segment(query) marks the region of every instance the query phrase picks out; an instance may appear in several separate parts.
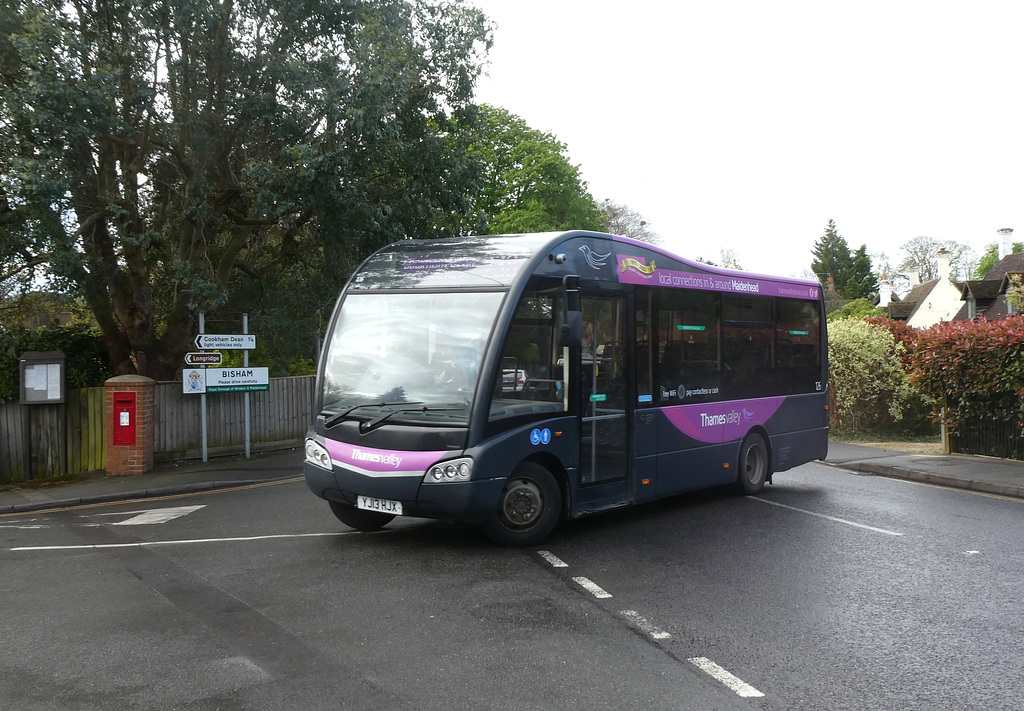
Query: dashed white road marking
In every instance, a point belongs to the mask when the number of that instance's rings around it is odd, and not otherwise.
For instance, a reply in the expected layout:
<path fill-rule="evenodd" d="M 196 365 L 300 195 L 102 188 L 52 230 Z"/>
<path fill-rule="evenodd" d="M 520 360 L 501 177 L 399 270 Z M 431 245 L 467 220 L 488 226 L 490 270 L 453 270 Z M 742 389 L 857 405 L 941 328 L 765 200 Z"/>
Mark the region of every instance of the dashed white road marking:
<path fill-rule="evenodd" d="M 668 633 L 663 631 L 655 626 L 637 612 L 632 610 L 624 610 L 619 613 L 635 625 L 640 630 L 652 638 L 658 640 L 668 639 L 672 636 Z"/>
<path fill-rule="evenodd" d="M 548 551 L 540 550 L 542 551 L 537 551 L 538 555 L 543 558 L 555 568 L 564 568 L 569 566 L 559 558 Z"/>
<path fill-rule="evenodd" d="M 712 661 L 704 657 L 695 657 L 687 660 L 740 696 L 746 698 L 762 698 L 764 694 L 735 676 Z"/>
<path fill-rule="evenodd" d="M 758 497 L 748 496 L 749 500 L 755 501 L 791 510 L 832 521 L 855 527 L 893 536 L 902 536 L 902 533 L 885 529 L 879 528 L 856 522 L 790 506 Z"/>
<path fill-rule="evenodd" d="M 9 551 L 45 551 L 68 550 L 89 550 L 123 548 L 153 547 L 158 546 L 230 542 L 244 542 L 266 540 L 320 537 L 336 537 L 354 535 L 356 531 L 295 534 L 282 534 L 242 537 L 173 540 L 123 543 L 40 546 L 31 546 L 10 548 Z"/>
<path fill-rule="evenodd" d="M 612 596 L 600 587 L 586 577 L 572 577 L 573 581 L 580 585 L 589 592 L 598 598 L 611 598 Z"/>

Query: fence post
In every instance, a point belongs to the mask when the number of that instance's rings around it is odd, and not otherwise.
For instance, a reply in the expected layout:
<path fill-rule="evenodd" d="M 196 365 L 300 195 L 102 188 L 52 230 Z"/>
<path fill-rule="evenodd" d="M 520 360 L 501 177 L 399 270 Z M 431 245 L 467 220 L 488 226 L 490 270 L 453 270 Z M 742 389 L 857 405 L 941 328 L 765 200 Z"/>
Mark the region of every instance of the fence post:
<path fill-rule="evenodd" d="M 952 449 L 950 440 L 946 425 L 946 408 L 942 407 L 940 411 L 940 427 L 942 451 L 946 454 L 951 454 Z"/>

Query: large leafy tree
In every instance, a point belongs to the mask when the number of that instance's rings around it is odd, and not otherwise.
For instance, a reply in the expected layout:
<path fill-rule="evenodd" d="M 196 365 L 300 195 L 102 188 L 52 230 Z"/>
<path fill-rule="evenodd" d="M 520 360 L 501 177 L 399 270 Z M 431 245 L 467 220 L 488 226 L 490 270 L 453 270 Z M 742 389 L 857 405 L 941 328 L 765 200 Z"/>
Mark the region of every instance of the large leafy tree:
<path fill-rule="evenodd" d="M 195 331 L 197 311 L 244 310 L 243 299 L 294 296 L 319 274 L 339 282 L 369 250 L 400 237 L 436 235 L 443 216 L 464 211 L 475 175 L 472 162 L 451 138 L 453 126 L 471 124 L 473 87 L 492 34 L 485 16 L 457 0 L 0 0 L 0 278 L 46 274 L 59 287 L 83 297 L 107 343 L 113 373 L 140 371 L 157 378 L 172 376 Z"/>
<path fill-rule="evenodd" d="M 660 245 L 662 240 L 658 234 L 652 230 L 645 218 L 638 212 L 625 205 L 607 199 L 598 205 L 599 209 L 604 213 L 606 222 L 605 228 L 609 233 L 650 243 L 656 245 Z"/>
<path fill-rule="evenodd" d="M 824 285 L 833 284 L 838 294 L 845 299 L 870 298 L 878 289 L 877 279 L 872 272 L 870 258 L 867 253 L 866 245 L 862 245 L 855 253 L 851 251 L 845 239 L 839 233 L 835 222 L 830 219 L 827 224 L 824 235 L 816 242 L 812 252 L 814 259 L 811 266 L 812 270 Z"/>
<path fill-rule="evenodd" d="M 973 251 L 969 245 L 951 240 L 941 240 L 927 236 L 919 236 L 909 240 L 900 247 L 904 257 L 899 267 L 902 272 L 917 271 L 921 282 L 928 281 L 939 277 L 938 251 L 944 248 L 949 255 L 950 272 L 953 279 L 969 279 L 976 269 L 976 260 Z"/>
<path fill-rule="evenodd" d="M 530 128 L 523 119 L 501 108 L 484 105 L 480 107 L 480 116 L 475 128 L 470 127 L 469 133 L 472 137 L 471 154 L 483 167 L 483 178 L 480 189 L 473 199 L 469 218 L 461 221 L 460 229 L 469 232 L 497 234 L 575 229 L 604 230 L 606 216 L 597 206 L 580 174 L 579 168 L 571 163 L 566 154 L 567 147 L 553 135 Z"/>

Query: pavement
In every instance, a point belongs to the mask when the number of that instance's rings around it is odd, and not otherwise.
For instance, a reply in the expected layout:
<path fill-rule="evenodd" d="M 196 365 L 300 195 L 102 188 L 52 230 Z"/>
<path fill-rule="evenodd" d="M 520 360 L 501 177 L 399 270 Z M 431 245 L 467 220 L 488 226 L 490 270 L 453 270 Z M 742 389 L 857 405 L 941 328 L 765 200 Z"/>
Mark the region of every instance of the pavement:
<path fill-rule="evenodd" d="M 297 447 L 292 449 L 255 453 L 248 460 L 243 456 L 216 458 L 204 463 L 198 460 L 187 460 L 161 464 L 145 475 L 125 477 L 106 477 L 102 471 L 93 472 L 84 481 L 44 487 L 7 487 L 0 491 L 0 515 L 66 508 L 82 505 L 132 500 L 239 487 L 300 477 L 302 473 L 303 450 Z M 936 485 L 1024 499 L 1024 462 L 969 455 L 925 455 L 831 441 L 825 464 L 844 469 L 874 475 L 911 480 Z"/>
<path fill-rule="evenodd" d="M 153 470 L 142 475 L 107 477 L 102 470 L 89 473 L 84 481 L 41 487 L 6 487 L 0 491 L 0 515 L 66 508 L 82 505 L 142 499 L 240 487 L 302 477 L 303 448 L 296 447 L 291 449 L 254 453 L 247 459 L 242 455 L 212 458 L 204 464 L 201 460 L 184 460 L 158 464 Z"/>

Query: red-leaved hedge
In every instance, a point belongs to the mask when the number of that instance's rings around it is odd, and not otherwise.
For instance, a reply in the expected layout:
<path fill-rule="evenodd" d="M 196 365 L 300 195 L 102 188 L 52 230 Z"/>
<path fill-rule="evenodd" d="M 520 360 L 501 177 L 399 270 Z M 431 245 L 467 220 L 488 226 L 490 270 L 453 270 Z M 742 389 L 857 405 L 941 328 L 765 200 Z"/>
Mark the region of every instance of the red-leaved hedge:
<path fill-rule="evenodd" d="M 979 320 L 975 322 L 944 322 L 919 332 L 911 357 L 912 378 L 919 389 L 945 407 L 947 426 L 955 429 L 962 422 L 996 420 L 1018 422 L 1022 419 L 1022 397 L 1024 393 L 1024 315 L 995 321 Z"/>

